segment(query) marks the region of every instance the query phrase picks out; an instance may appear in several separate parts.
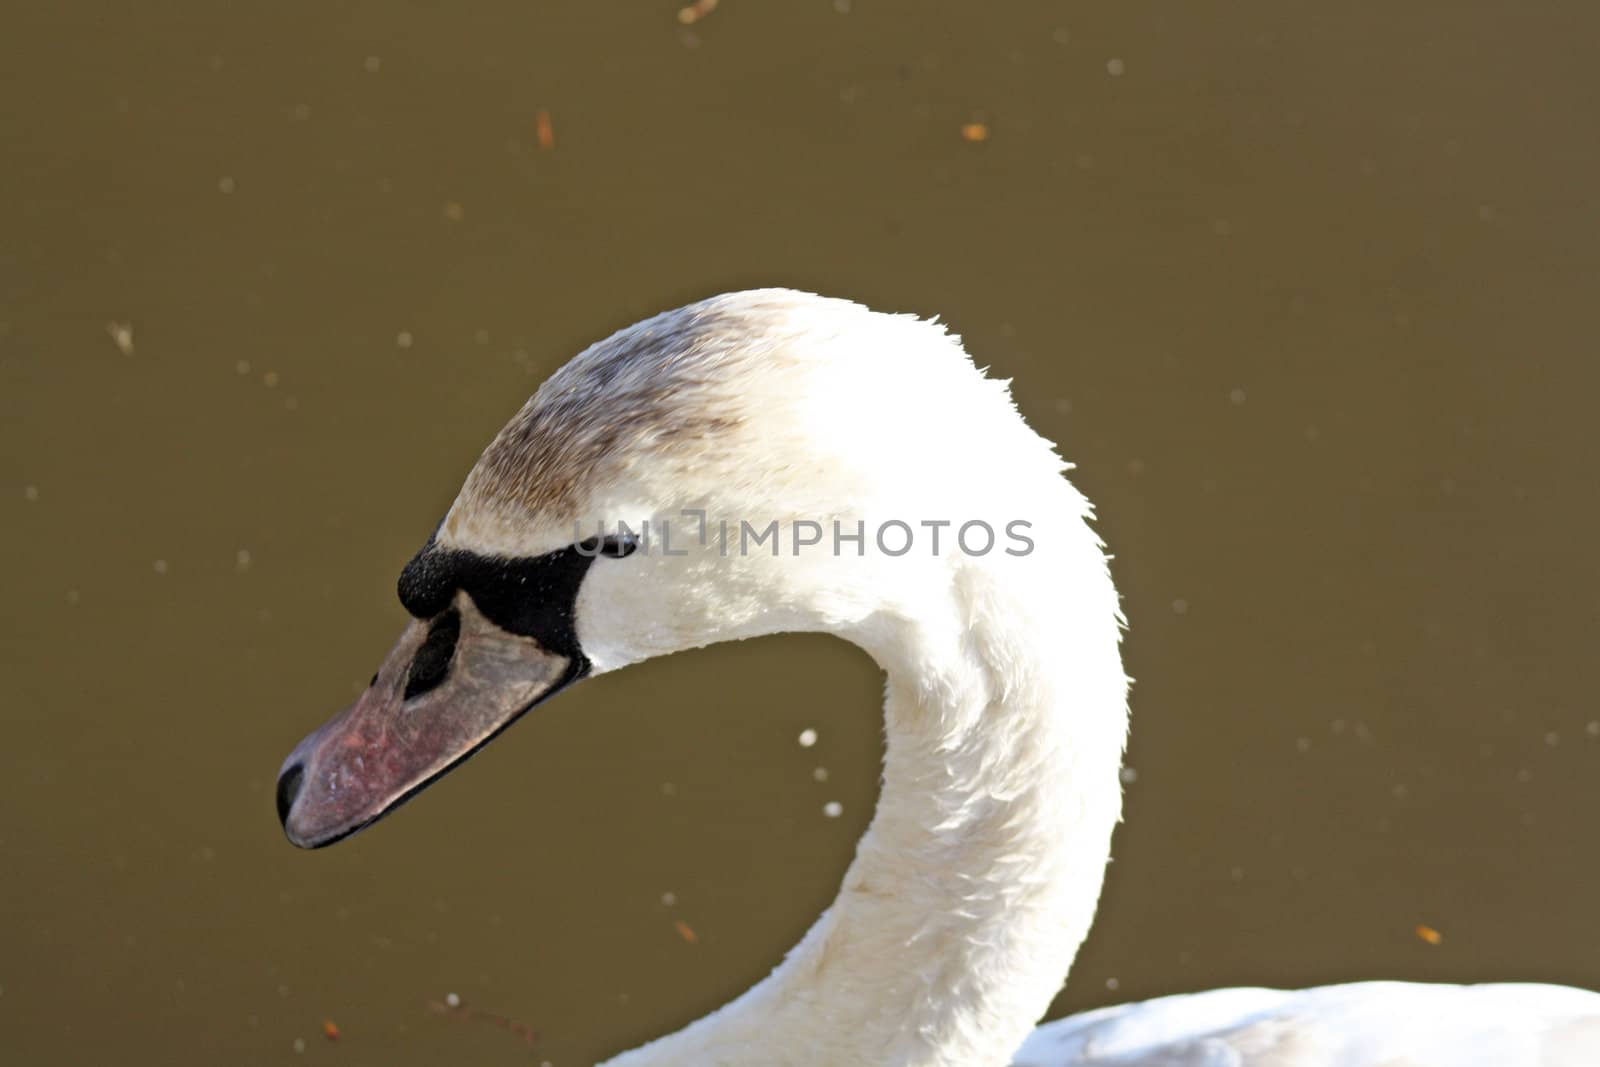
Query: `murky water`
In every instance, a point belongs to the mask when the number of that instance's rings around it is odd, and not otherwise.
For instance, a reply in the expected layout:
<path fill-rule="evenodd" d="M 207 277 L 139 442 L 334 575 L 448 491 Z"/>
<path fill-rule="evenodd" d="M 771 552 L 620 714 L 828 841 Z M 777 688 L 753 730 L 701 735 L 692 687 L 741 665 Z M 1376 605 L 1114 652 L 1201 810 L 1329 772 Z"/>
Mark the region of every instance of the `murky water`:
<path fill-rule="evenodd" d="M 765 973 L 829 898 L 874 800 L 877 678 L 865 657 L 834 641 L 795 637 L 703 651 L 580 685 L 374 832 L 320 854 L 284 844 L 272 811 L 271 778 L 288 747 L 360 689 L 402 622 L 392 584 L 488 438 L 542 377 L 585 343 L 644 314 L 721 289 L 782 282 L 946 318 L 1075 461 L 1118 559 L 1136 693 L 1128 810 L 1099 923 L 1058 1010 L 1226 983 L 1299 984 L 1362 977 L 1554 979 L 1599 986 L 1600 707 L 1592 674 L 1600 517 L 1592 465 L 1600 168 L 1597 8 L 1563 3 L 1124 5 L 726 2 L 689 32 L 658 4 L 10 5 L 0 46 L 0 509 L 9 559 L 0 649 L 8 680 L 0 761 L 0 1043 L 8 1063 L 241 1063 L 306 1062 L 583 1064 L 696 1016 Z M 533 1050 L 502 1026 L 440 1017 L 427 1004 L 449 994 L 542 1031 Z"/>

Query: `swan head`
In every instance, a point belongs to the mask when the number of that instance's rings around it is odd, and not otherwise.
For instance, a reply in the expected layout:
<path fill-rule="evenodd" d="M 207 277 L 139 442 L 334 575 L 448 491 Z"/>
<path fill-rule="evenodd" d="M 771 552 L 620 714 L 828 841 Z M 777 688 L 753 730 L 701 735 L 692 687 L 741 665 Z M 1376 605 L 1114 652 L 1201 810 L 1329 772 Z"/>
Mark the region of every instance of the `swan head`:
<path fill-rule="evenodd" d="M 935 324 L 784 289 L 720 296 L 648 319 L 588 348 L 550 378 L 488 446 L 439 526 L 401 575 L 398 593 L 411 619 L 364 695 L 295 748 L 279 772 L 278 803 L 287 836 L 303 848 L 329 844 L 367 826 L 461 761 L 532 707 L 589 674 L 709 643 L 789 630 L 828 630 L 873 650 L 930 613 L 930 600 L 949 595 L 948 572 L 960 555 L 1025 557 L 1039 538 L 1027 490 L 1042 478 L 1068 492 L 1059 458 L 1018 418 L 1005 385 L 982 376 L 953 337 Z"/>

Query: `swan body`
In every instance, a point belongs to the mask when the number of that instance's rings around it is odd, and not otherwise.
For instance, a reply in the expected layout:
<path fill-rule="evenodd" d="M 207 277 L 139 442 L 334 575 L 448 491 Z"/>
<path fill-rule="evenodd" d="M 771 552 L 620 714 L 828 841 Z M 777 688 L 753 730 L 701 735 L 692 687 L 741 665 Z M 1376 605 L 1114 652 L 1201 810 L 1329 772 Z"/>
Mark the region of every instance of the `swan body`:
<path fill-rule="evenodd" d="M 1594 1067 L 1600 1050 L 1600 995 L 1567 987 L 1529 983 L 1464 986 L 1379 981 L 1355 983 L 1297 991 L 1243 988 L 1179 995 L 1088 1012 L 1039 1027 L 1016 1055 L 1014 1067 Z"/>
<path fill-rule="evenodd" d="M 1348 986 L 1293 994 L 1238 989 L 1095 1013 L 1030 1032 L 1059 988 L 1092 919 L 1121 806 L 1118 772 L 1128 721 L 1119 606 L 1087 501 L 1062 477 L 1067 465 L 1018 416 L 1005 384 L 986 378 L 940 325 L 783 289 L 720 296 L 645 320 L 589 348 L 549 379 L 483 453 L 438 529 L 401 576 L 400 597 L 413 618 L 365 695 L 294 749 L 280 776 L 279 807 L 289 839 L 307 848 L 329 844 L 372 823 L 540 702 L 585 676 L 710 643 L 790 630 L 830 632 L 862 646 L 885 671 L 886 756 L 879 805 L 834 903 L 770 975 L 732 1003 L 679 1031 L 609 1060 L 606 1067 L 842 1065 L 961 1067 L 1193 1064 L 1269 1067 L 1466 1067 L 1487 1062 L 1449 1033 L 1420 1050 L 1395 1005 L 1491 1004 L 1505 1017 L 1504 1067 L 1556 1067 L 1569 1046 L 1600 1065 L 1600 995 L 1547 987 Z"/>

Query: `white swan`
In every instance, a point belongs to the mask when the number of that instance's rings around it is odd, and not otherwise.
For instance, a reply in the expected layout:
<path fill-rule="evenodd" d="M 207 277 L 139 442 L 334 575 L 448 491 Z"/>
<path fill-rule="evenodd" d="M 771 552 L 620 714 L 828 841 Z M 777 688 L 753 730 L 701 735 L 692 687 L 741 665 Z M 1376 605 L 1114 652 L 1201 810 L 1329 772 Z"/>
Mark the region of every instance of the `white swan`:
<path fill-rule="evenodd" d="M 795 292 L 767 290 L 718 297 L 646 320 L 588 349 L 552 377 L 489 446 L 433 537 L 401 575 L 400 597 L 414 617 L 366 693 L 289 756 L 279 782 L 279 809 L 294 844 L 320 847 L 362 828 L 455 764 L 536 703 L 583 676 L 713 642 L 789 630 L 830 631 L 865 648 L 885 670 L 887 748 L 880 803 L 834 903 L 771 975 L 730 1004 L 680 1031 L 607 1061 L 610 1066 L 1064 1067 L 1068 1064 L 1293 1067 L 1595 1067 L 1600 1064 L 1600 995 L 1562 987 L 1369 984 L 1304 991 L 1228 990 L 1096 1012 L 1030 1031 L 1058 990 L 1092 919 L 1121 802 L 1118 772 L 1127 724 L 1118 601 L 1084 500 L 1061 475 L 1066 465 L 1017 415 L 1005 384 L 986 379 L 940 326 Z"/>

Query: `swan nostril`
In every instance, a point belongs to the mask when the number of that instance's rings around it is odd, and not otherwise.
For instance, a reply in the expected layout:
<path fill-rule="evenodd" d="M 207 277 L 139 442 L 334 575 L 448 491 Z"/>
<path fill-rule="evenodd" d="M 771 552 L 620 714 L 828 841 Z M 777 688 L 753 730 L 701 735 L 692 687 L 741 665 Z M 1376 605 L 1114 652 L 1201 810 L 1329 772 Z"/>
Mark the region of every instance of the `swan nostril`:
<path fill-rule="evenodd" d="M 281 822 L 286 824 L 288 816 L 304 781 L 304 766 L 297 763 L 283 772 L 278 780 L 276 790 L 276 801 L 278 814 Z"/>
<path fill-rule="evenodd" d="M 438 617 L 433 623 L 426 638 L 415 654 L 409 670 L 403 699 L 408 701 L 435 688 L 443 682 L 448 672 L 460 634 L 461 620 L 458 610 L 450 609 Z"/>

